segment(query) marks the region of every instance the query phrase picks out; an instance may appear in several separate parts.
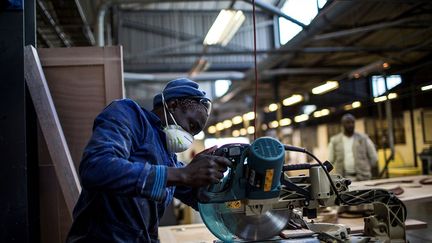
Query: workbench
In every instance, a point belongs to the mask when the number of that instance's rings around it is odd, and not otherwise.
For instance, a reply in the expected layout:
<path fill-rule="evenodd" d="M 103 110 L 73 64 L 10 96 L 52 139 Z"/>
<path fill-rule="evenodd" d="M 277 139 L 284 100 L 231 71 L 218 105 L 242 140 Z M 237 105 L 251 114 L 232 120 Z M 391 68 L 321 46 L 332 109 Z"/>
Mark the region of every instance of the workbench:
<path fill-rule="evenodd" d="M 423 176 L 413 176 L 373 180 L 358 182 L 353 182 L 350 186 L 350 190 L 370 189 L 375 188 L 391 189 L 400 186 L 404 191 L 398 196 L 404 203 L 420 202 L 432 200 L 432 184 L 426 185 L 420 184 L 420 180 L 427 178 L 432 180 L 432 176 L 421 175 Z M 212 243 L 217 239 L 206 227 L 204 224 L 191 224 L 187 225 L 183 225 L 159 227 L 159 236 L 161 243 L 173 243 L 177 242 L 186 243 Z M 338 223 L 350 227 L 352 234 L 361 233 L 364 227 L 363 218 L 338 218 Z M 407 219 L 405 223 L 407 230 L 423 229 L 428 227 L 425 222 L 413 219 Z"/>

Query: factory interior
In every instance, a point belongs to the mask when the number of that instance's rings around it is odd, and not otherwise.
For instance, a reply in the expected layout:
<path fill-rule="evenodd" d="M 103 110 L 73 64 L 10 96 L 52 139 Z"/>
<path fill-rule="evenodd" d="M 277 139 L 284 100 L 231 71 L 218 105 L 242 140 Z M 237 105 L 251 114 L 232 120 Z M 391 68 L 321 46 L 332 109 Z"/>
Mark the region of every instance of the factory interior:
<path fill-rule="evenodd" d="M 0 126 L 1 242 L 187 242 L 432 242 L 432 62 L 432 0 L 68 0 L 4 0 L 0 6 Z M 224 177 L 197 187 L 200 176 L 191 172 L 200 161 L 225 170 L 212 172 Z M 180 132 L 192 144 L 183 150 L 171 150 L 168 139 Z M 184 119 L 200 120 L 202 107 L 209 115 L 196 133 L 182 126 Z M 171 80 L 200 85 L 181 92 L 184 86 L 168 89 Z M 125 104 L 141 108 L 123 122 L 119 119 L 135 108 L 121 108 Z M 182 182 L 172 182 L 173 171 L 183 171 Z M 183 110 L 183 99 L 190 100 L 196 107 Z M 162 94 L 162 105 L 157 106 L 155 97 Z M 119 133 L 129 140 L 115 140 Z"/>

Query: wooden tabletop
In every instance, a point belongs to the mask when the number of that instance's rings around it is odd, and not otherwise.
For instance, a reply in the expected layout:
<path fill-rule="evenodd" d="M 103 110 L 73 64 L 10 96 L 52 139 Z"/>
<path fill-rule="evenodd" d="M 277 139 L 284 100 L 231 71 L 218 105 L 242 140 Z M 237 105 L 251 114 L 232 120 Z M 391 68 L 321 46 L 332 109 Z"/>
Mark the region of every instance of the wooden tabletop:
<path fill-rule="evenodd" d="M 432 175 L 421 175 L 419 176 L 412 176 L 402 177 L 383 179 L 364 181 L 358 182 L 353 182 L 349 187 L 350 190 L 371 189 L 376 188 L 380 188 L 388 190 L 398 187 L 402 188 L 405 191 L 401 194 L 397 195 L 400 200 L 404 202 L 419 202 L 428 201 L 432 200 L 432 184 L 426 185 L 421 184 L 419 180 L 426 179 L 430 179 L 432 182 Z"/>
<path fill-rule="evenodd" d="M 169 226 L 159 227 L 159 237 L 161 243 L 213 243 L 217 239 L 207 228 L 204 224 L 189 224 L 187 225 Z M 349 219 L 339 219 L 337 223 L 343 224 L 350 228 L 352 234 L 361 233 L 363 232 L 364 224 L 363 218 L 353 218 Z M 406 227 L 406 230 L 422 229 L 427 228 L 427 224 L 422 221 L 411 219 L 407 219 L 405 223 Z M 285 233 L 289 233 L 288 229 Z"/>

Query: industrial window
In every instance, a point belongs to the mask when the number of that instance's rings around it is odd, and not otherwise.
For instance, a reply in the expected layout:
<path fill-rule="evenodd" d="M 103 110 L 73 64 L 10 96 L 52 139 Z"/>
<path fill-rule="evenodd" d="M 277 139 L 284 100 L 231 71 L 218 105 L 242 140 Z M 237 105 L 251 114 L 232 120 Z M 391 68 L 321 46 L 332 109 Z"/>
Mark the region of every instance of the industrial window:
<path fill-rule="evenodd" d="M 400 75 L 390 75 L 392 76 L 387 76 L 385 79 L 385 76 L 372 76 L 372 87 L 373 97 L 377 97 L 385 93 L 386 91 L 386 83 L 387 85 L 387 90 L 390 90 L 398 85 L 402 82 L 402 79 Z"/>
<path fill-rule="evenodd" d="M 216 80 L 214 84 L 214 89 L 215 95 L 216 97 L 220 97 L 225 94 L 228 90 L 231 84 L 231 80 Z"/>
<path fill-rule="evenodd" d="M 328 0 L 287 0 L 281 9 L 282 12 L 304 24 L 307 25 L 314 19 L 318 12 L 325 4 Z M 302 27 L 284 18 L 280 17 L 279 20 L 279 40 L 281 45 L 285 44 L 295 36 L 302 30 Z"/>

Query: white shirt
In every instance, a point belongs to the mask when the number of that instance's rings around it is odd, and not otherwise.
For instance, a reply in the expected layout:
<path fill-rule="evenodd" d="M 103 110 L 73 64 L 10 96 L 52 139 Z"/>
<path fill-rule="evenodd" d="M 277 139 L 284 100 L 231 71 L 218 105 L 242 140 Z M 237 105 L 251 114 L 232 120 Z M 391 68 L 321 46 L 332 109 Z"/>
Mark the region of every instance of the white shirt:
<path fill-rule="evenodd" d="M 343 135 L 344 155 L 344 164 L 345 172 L 348 173 L 356 173 L 354 161 L 353 146 L 354 139 L 353 136 L 349 137 Z"/>

